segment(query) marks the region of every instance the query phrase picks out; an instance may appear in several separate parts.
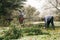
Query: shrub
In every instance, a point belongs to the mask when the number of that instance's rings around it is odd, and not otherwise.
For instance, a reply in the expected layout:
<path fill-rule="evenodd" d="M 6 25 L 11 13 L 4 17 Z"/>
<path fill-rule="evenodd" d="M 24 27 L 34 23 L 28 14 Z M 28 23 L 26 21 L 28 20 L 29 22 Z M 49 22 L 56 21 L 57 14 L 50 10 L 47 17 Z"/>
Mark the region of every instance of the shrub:
<path fill-rule="evenodd" d="M 34 30 L 34 28 L 27 31 L 29 32 L 28 35 L 37 35 L 42 34 L 41 30 L 40 29 L 36 29 L 36 27 Z"/>
<path fill-rule="evenodd" d="M 34 28 L 33 27 L 29 28 L 21 29 L 25 32 L 23 33 L 27 33 L 27 35 L 38 35 L 42 34 L 42 31 L 38 28 Z"/>
<path fill-rule="evenodd" d="M 42 31 L 40 30 L 41 29 L 35 26 L 28 27 L 20 28 L 16 27 L 15 25 L 11 25 L 10 29 L 9 30 L 4 32 L 5 33 L 3 39 L 4 37 L 4 40 L 16 39 L 21 38 L 21 37 L 27 35 L 25 36 L 32 35 L 41 35 L 42 33 Z"/>
<path fill-rule="evenodd" d="M 17 39 L 23 36 L 22 33 L 22 31 L 18 28 L 14 26 L 12 26 L 10 30 L 6 31 L 5 30 L 4 40 L 15 39 Z"/>

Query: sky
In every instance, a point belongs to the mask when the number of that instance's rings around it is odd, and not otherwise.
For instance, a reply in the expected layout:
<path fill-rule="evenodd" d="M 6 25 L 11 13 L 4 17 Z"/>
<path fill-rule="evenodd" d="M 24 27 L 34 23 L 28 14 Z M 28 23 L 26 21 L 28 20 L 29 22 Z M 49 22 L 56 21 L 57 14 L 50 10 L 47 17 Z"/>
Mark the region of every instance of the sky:
<path fill-rule="evenodd" d="M 25 4 L 30 5 L 33 7 L 34 7 L 40 11 L 43 10 L 43 6 L 46 4 L 46 0 L 27 0 L 27 3 Z"/>

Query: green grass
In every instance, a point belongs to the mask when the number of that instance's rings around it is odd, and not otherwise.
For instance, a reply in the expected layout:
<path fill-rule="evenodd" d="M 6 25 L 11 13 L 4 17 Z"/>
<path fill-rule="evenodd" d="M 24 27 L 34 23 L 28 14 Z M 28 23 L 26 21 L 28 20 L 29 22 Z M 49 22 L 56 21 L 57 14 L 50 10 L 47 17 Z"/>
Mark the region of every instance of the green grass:
<path fill-rule="evenodd" d="M 18 40 L 60 40 L 60 27 L 56 26 L 56 29 L 54 31 L 51 27 L 48 29 L 44 29 L 41 25 L 37 24 L 39 25 L 31 25 L 30 27 L 28 26 L 19 28 L 22 29 L 23 33 L 22 32 L 23 36 L 24 37 L 22 37 Z M 4 30 L 0 32 L 0 35 L 1 37 L 5 35 L 3 35 L 4 33 L 4 31 L 8 31 L 9 29 L 9 27 L 0 27 L 0 30 Z M 42 34 L 39 34 L 37 35 L 33 33 L 37 30 L 38 32 L 42 32 Z M 26 33 L 26 31 L 27 31 L 27 32 Z"/>
<path fill-rule="evenodd" d="M 56 28 L 54 31 L 51 27 L 50 29 L 38 28 L 40 29 L 42 29 L 40 30 L 44 33 L 41 35 L 28 35 L 28 37 L 26 33 L 24 33 L 22 34 L 26 35 L 18 40 L 60 40 L 60 28 Z M 23 31 L 29 30 L 33 27 L 24 27 L 26 28 L 21 28 L 25 30 Z M 39 27 L 35 27 L 33 28 L 39 29 L 37 28 Z M 29 33 L 29 32 L 28 31 L 28 33 Z"/>
<path fill-rule="evenodd" d="M 60 28 L 56 28 L 55 30 L 49 30 L 51 29 L 45 30 L 47 29 L 42 29 L 42 32 L 47 33 L 51 34 L 50 35 L 46 34 L 40 35 L 28 36 L 22 37 L 21 40 L 60 40 Z"/>

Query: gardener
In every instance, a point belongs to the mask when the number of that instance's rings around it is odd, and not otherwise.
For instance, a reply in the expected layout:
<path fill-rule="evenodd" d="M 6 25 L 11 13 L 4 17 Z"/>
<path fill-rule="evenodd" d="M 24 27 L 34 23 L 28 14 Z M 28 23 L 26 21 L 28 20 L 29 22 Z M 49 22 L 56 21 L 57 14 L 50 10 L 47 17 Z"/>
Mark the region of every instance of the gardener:
<path fill-rule="evenodd" d="M 48 15 L 44 17 L 45 23 L 45 28 L 49 28 L 50 22 L 51 24 L 53 29 L 55 29 L 53 19 L 54 19 L 53 16 L 49 15 Z"/>
<path fill-rule="evenodd" d="M 19 9 L 20 14 L 19 15 L 19 23 L 22 24 L 24 20 L 24 17 L 22 16 L 24 16 L 22 11 L 20 10 Z"/>

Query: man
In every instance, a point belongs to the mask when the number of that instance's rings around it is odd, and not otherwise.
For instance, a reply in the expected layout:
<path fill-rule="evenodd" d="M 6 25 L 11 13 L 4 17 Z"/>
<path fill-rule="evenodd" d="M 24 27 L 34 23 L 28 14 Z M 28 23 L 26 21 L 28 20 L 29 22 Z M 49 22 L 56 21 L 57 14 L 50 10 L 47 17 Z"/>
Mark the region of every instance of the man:
<path fill-rule="evenodd" d="M 51 24 L 53 29 L 55 29 L 53 20 L 53 16 L 49 15 L 44 17 L 45 23 L 45 28 L 49 28 L 50 22 Z"/>
<path fill-rule="evenodd" d="M 20 14 L 19 15 L 19 20 L 20 24 L 22 24 L 24 19 L 24 17 L 22 16 L 24 16 L 22 11 L 20 10 L 19 9 Z"/>

